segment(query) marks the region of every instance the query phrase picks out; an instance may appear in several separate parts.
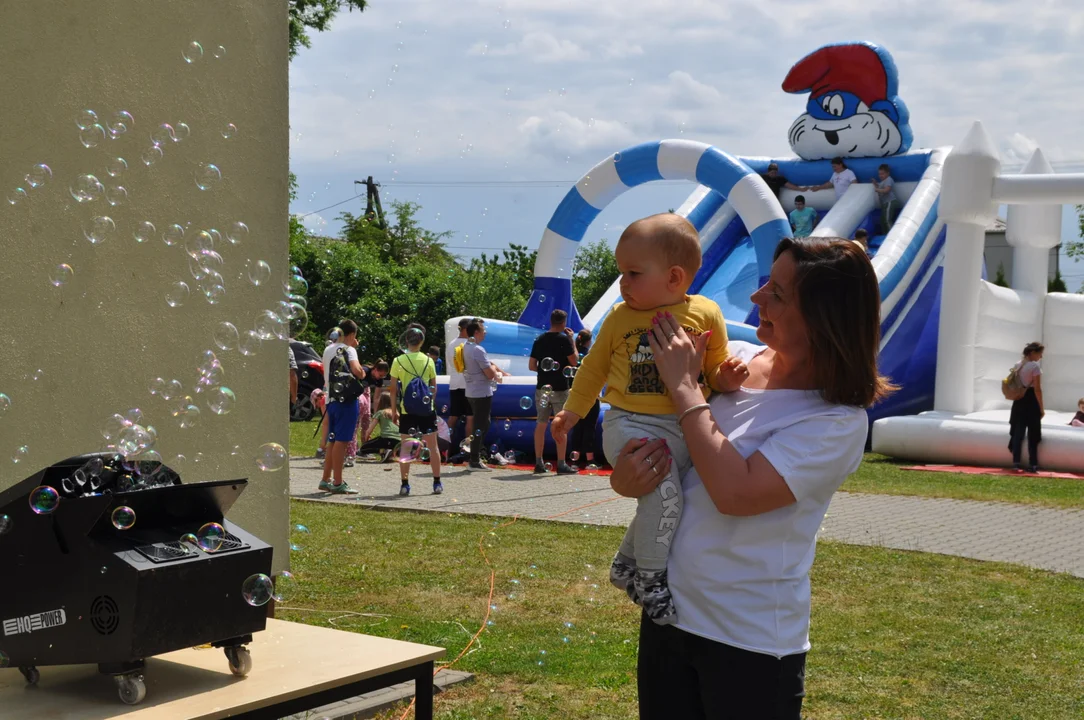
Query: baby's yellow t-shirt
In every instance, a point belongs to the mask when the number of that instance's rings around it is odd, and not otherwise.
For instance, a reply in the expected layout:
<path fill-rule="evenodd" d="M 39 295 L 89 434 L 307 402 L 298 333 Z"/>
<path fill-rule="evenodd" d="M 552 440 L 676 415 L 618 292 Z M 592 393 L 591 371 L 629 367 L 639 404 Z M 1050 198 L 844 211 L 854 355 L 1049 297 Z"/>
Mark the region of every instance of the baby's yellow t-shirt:
<path fill-rule="evenodd" d="M 712 389 L 721 390 L 717 380 L 719 365 L 727 359 L 727 336 L 723 314 L 716 303 L 702 296 L 687 296 L 684 302 L 669 306 L 641 311 L 631 309 L 623 302 L 616 305 L 605 319 L 593 344 L 577 372 L 564 409 L 584 418 L 602 389 L 606 385 L 605 402 L 628 412 L 656 415 L 674 413 L 674 407 L 666 387 L 659 376 L 647 335 L 653 329 L 652 320 L 658 312 L 669 312 L 687 333 L 695 338 L 710 330 L 712 334 L 703 361 L 704 379 Z"/>

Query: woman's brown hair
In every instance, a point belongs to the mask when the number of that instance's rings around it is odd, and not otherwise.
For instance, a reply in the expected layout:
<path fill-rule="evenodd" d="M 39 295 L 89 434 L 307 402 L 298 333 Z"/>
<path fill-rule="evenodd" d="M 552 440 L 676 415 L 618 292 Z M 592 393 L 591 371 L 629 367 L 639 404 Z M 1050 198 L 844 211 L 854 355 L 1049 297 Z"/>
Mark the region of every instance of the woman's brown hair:
<path fill-rule="evenodd" d="M 392 406 L 391 393 L 386 391 L 381 393 L 378 399 L 377 407 L 376 411 L 389 410 Z"/>
<path fill-rule="evenodd" d="M 878 372 L 877 361 L 880 339 L 880 291 L 875 272 L 865 250 L 855 242 L 839 238 L 804 237 L 783 239 L 776 248 L 774 259 L 789 251 L 796 264 L 796 291 L 800 310 L 807 327 L 816 382 L 827 402 L 867 408 L 899 389 Z"/>

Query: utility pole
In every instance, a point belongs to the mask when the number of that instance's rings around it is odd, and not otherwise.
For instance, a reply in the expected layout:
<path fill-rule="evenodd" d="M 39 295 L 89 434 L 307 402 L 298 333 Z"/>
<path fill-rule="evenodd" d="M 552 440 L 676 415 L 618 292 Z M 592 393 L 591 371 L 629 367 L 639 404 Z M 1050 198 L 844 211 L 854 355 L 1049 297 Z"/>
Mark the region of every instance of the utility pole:
<path fill-rule="evenodd" d="M 371 225 L 383 230 L 387 230 L 387 225 L 380 200 L 379 191 L 380 185 L 374 181 L 373 176 L 368 176 L 365 181 L 355 180 L 353 184 L 357 185 L 361 184 L 366 186 L 367 203 L 364 217 Z"/>

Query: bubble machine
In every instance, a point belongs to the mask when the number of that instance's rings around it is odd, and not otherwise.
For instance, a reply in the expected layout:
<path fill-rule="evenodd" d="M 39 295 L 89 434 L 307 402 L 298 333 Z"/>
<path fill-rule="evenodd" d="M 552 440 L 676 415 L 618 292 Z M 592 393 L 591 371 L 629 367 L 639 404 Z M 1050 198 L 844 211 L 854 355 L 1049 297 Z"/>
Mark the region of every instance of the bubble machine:
<path fill-rule="evenodd" d="M 104 453 L 71 458 L 46 468 L 0 494 L 0 629 L 0 667 L 18 667 L 30 685 L 39 681 L 39 666 L 96 663 L 101 673 L 113 676 L 121 701 L 133 705 L 142 701 L 146 693 L 143 672 L 145 658 L 205 644 L 224 649 L 230 671 L 244 677 L 253 666 L 247 643 L 266 626 L 266 603 L 270 598 L 271 547 L 223 517 L 248 484 L 245 479 L 182 484 L 179 475 L 161 463 L 130 463 Z M 266 597 L 250 596 L 254 584 Z"/>

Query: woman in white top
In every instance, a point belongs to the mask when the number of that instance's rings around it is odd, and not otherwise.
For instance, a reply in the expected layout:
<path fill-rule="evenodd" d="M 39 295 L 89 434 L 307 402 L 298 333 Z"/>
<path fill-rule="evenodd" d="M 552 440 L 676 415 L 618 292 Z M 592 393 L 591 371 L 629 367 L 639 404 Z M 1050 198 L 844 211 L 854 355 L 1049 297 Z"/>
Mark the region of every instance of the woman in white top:
<path fill-rule="evenodd" d="M 697 379 L 707 337 L 692 339 L 668 316 L 657 317 L 651 344 L 658 370 L 672 397 L 694 467 L 681 481 L 686 508 L 672 540 L 667 576 L 680 619 L 675 626 L 663 626 L 641 619 L 638 673 L 640 718 L 800 718 L 810 615 L 810 571 L 818 532 L 833 493 L 861 462 L 869 423 L 864 409 L 896 389 L 877 372 L 876 357 L 879 340 L 879 289 L 871 261 L 857 244 L 835 238 L 784 239 L 777 248 L 769 281 L 752 296 L 761 316 L 757 336 L 767 348 L 731 341 L 730 350 L 744 362 L 747 378 L 740 390 L 704 401 Z M 626 444 L 610 481 L 617 493 L 636 498 L 652 491 L 669 470 L 669 452 L 662 440 Z"/>
<path fill-rule="evenodd" d="M 1013 402 L 1010 414 L 1010 436 L 1009 449 L 1013 457 L 1014 469 L 1023 470 L 1022 457 L 1022 449 L 1025 433 L 1027 437 L 1030 464 L 1029 469 L 1033 473 L 1039 470 L 1038 446 L 1041 441 L 1041 421 L 1045 414 L 1041 382 L 1042 371 L 1040 364 L 1045 348 L 1041 343 L 1033 342 L 1024 347 L 1022 360 L 1017 364 L 1017 376 L 1021 383 L 1027 390 L 1022 398 Z"/>
<path fill-rule="evenodd" d="M 804 188 L 805 190 L 814 191 L 834 188 L 836 200 L 839 200 L 845 193 L 852 183 L 856 182 L 857 178 L 854 172 L 847 167 L 842 157 L 836 157 L 831 160 L 831 164 L 833 172 L 829 180 L 821 185 L 811 186 Z"/>

